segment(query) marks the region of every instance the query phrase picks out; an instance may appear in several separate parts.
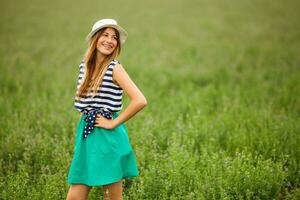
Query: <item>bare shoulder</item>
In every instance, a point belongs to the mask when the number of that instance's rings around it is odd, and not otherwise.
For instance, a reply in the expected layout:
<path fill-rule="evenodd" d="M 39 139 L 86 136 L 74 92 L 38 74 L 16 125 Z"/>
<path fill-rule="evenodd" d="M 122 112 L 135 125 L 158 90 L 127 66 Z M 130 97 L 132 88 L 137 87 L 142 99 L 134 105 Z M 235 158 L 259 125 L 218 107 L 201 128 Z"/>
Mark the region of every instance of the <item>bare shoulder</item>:
<path fill-rule="evenodd" d="M 128 76 L 128 75 L 125 69 L 122 64 L 118 63 L 114 68 L 113 77 L 117 79 L 123 76 Z"/>
<path fill-rule="evenodd" d="M 125 70 L 122 64 L 118 63 L 117 63 L 114 68 L 114 71 L 119 71 L 117 73 L 120 71 L 124 71 L 122 70 L 126 71 Z"/>
<path fill-rule="evenodd" d="M 125 92 L 126 92 L 130 99 L 135 99 L 143 103 L 143 105 L 146 105 L 146 100 L 144 96 L 137 86 L 127 73 L 121 64 L 117 65 L 113 74 L 113 78 Z"/>
<path fill-rule="evenodd" d="M 114 68 L 113 76 L 113 80 L 120 86 L 122 87 L 122 88 L 127 86 L 128 84 L 132 84 L 133 82 L 128 74 L 122 65 L 123 64 L 117 64 Z"/>
<path fill-rule="evenodd" d="M 115 65 L 113 69 L 113 77 L 114 81 L 116 77 L 117 78 L 121 73 L 122 75 L 123 70 L 124 72 L 125 70 L 122 64 L 119 63 Z"/>

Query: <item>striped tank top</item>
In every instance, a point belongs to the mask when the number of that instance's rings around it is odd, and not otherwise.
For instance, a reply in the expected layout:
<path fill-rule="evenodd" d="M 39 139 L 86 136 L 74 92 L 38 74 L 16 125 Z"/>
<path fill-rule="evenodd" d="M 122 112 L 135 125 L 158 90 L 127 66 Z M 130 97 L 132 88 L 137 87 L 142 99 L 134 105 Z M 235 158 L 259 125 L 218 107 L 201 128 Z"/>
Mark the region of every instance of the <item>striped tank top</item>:
<path fill-rule="evenodd" d="M 90 92 L 84 97 L 79 100 L 75 99 L 74 104 L 75 107 L 78 111 L 83 112 L 88 112 L 94 110 L 103 109 L 110 112 L 117 112 L 121 110 L 122 108 L 122 99 L 123 89 L 119 86 L 114 83 L 112 75 L 113 75 L 113 69 L 119 62 L 115 60 L 113 60 L 109 65 L 103 77 L 102 84 L 100 85 L 98 90 L 95 96 L 92 96 L 92 93 Z M 84 62 L 82 61 L 79 66 L 79 72 L 77 86 L 77 92 L 79 88 L 83 81 L 84 75 Z"/>

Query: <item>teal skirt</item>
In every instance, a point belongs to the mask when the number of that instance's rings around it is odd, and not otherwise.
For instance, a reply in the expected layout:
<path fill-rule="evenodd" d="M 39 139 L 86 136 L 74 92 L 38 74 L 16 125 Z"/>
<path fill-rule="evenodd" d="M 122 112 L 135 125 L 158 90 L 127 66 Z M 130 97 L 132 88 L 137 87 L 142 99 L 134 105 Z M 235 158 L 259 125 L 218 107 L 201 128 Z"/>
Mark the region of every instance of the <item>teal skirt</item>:
<path fill-rule="evenodd" d="M 88 186 L 99 186 L 114 183 L 126 178 L 132 178 L 139 175 L 137 164 L 134 153 L 130 144 L 127 131 L 125 124 L 122 124 L 113 129 L 109 130 L 97 127 L 94 128 L 92 132 L 88 135 L 86 139 L 83 139 L 83 130 L 86 123 L 84 120 L 87 114 L 83 114 L 77 126 L 76 138 L 74 152 L 74 156 L 70 166 L 67 181 L 68 184 L 84 184 Z M 113 118 L 117 118 L 118 114 L 113 112 Z"/>

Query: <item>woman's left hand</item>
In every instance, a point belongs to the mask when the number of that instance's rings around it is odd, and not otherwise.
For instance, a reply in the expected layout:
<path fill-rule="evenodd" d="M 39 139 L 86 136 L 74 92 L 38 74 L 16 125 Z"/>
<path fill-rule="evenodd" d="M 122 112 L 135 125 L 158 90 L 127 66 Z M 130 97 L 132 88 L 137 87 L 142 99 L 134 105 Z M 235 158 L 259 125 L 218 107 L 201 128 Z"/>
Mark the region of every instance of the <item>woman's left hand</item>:
<path fill-rule="evenodd" d="M 99 114 L 97 114 L 95 121 L 95 125 L 93 126 L 98 127 L 100 127 L 106 129 L 111 129 L 115 128 L 115 124 L 113 119 L 108 119 Z"/>

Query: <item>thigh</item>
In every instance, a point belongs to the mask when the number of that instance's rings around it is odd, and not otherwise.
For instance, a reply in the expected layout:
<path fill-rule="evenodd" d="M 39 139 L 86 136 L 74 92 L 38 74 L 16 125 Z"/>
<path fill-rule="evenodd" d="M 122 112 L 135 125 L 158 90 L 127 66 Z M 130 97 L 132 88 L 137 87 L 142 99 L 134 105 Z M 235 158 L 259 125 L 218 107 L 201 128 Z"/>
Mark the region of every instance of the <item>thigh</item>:
<path fill-rule="evenodd" d="M 89 192 L 91 188 L 92 187 L 87 186 L 83 184 L 73 184 L 75 185 L 71 185 L 68 192 L 67 196 L 67 200 L 86 200 L 88 196 Z"/>
<path fill-rule="evenodd" d="M 122 200 L 123 183 L 123 180 L 121 180 L 119 181 L 111 184 L 105 185 L 103 187 L 104 195 L 104 199 L 107 200 Z"/>

